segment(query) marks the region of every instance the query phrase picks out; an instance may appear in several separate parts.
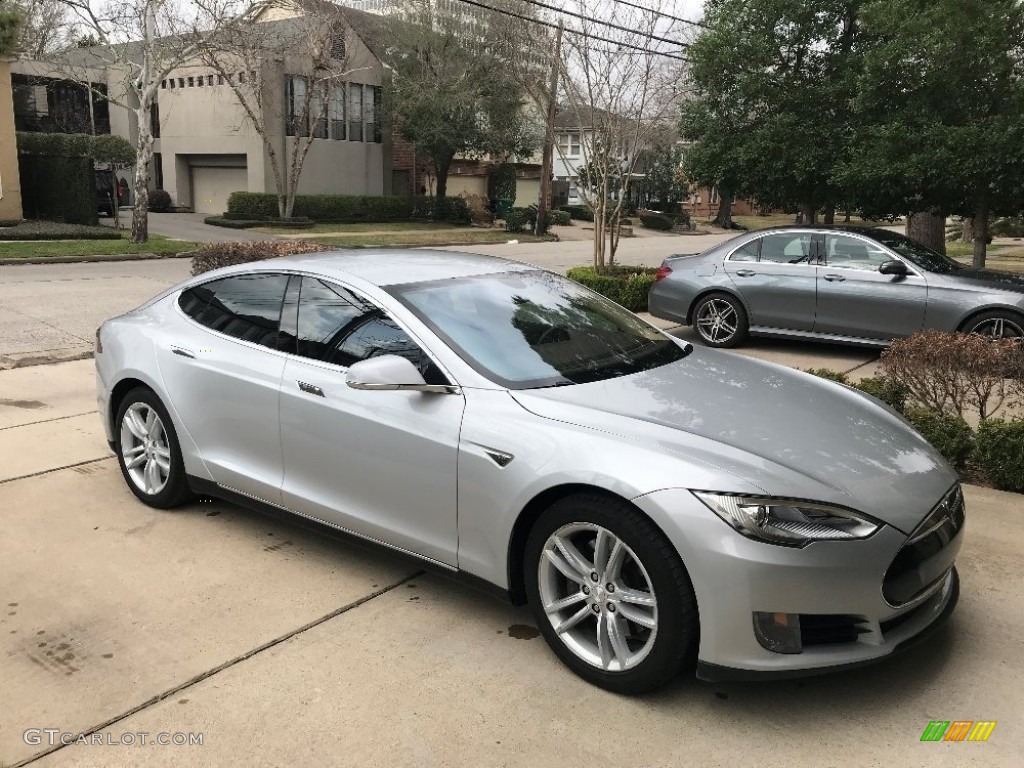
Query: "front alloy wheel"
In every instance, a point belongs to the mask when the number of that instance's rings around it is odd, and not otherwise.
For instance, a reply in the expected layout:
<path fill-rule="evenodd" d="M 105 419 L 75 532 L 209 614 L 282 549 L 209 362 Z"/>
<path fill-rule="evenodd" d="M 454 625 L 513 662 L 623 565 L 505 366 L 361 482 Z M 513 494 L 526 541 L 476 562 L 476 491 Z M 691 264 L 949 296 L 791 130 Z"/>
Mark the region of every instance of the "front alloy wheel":
<path fill-rule="evenodd" d="M 130 490 L 147 505 L 164 509 L 176 506 L 192 497 L 174 427 L 166 410 L 155 393 L 147 388 L 140 387 L 128 392 L 119 404 L 115 426 L 115 447 L 122 473 Z"/>
<path fill-rule="evenodd" d="M 1001 338 L 1024 339 L 1024 318 L 1006 312 L 1002 312 L 997 310 L 980 314 L 969 324 L 968 332 L 992 338 Z"/>
<path fill-rule="evenodd" d="M 534 524 L 526 544 L 524 563 L 525 586 L 538 627 L 559 659 L 586 681 L 619 693 L 637 694 L 662 686 L 675 677 L 696 651 L 698 624 L 695 599 L 689 577 L 673 545 L 649 518 L 625 500 L 598 492 L 585 492 L 561 499 L 544 512 Z"/>

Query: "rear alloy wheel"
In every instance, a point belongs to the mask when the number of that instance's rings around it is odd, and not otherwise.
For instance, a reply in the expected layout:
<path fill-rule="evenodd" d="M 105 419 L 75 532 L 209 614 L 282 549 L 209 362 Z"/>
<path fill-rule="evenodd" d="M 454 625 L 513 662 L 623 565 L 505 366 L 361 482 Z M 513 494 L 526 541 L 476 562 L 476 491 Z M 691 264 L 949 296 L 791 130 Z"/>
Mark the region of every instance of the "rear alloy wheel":
<path fill-rule="evenodd" d="M 1024 317 L 996 310 L 982 313 L 971 319 L 964 327 L 965 332 L 996 338 L 1009 338 L 1020 339 L 1024 338 Z"/>
<path fill-rule="evenodd" d="M 145 504 L 158 508 L 169 508 L 179 505 L 191 496 L 179 447 L 172 423 L 159 398 L 149 389 L 137 388 L 128 393 L 120 404 L 116 424 L 116 449 L 121 470 L 129 489 Z"/>
<path fill-rule="evenodd" d="M 712 294 L 701 299 L 693 311 L 693 324 L 702 342 L 709 347 L 728 348 L 735 347 L 746 338 L 749 327 L 746 312 L 739 300 L 726 294 Z"/>
<path fill-rule="evenodd" d="M 597 494 L 583 494 L 559 501 L 539 518 L 527 542 L 526 563 L 527 589 L 539 628 L 555 654 L 577 674 L 597 686 L 621 693 L 641 693 L 663 685 L 677 675 L 696 646 L 697 626 L 695 600 L 689 578 L 674 548 L 648 518 L 626 502 Z"/>

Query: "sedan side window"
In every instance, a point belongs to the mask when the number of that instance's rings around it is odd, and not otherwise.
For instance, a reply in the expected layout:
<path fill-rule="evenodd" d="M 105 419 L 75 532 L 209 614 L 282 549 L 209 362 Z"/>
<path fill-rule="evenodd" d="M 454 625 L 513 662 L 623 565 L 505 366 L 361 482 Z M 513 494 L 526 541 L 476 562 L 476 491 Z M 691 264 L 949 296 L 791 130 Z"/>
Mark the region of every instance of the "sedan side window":
<path fill-rule="evenodd" d="M 735 250 L 729 258 L 732 261 L 747 262 L 758 262 L 761 243 L 761 239 L 759 238 L 746 243 Z"/>
<path fill-rule="evenodd" d="M 260 273 L 230 277 L 205 283 L 185 290 L 179 298 L 179 306 L 192 319 L 208 328 L 238 339 L 255 343 L 272 348 L 278 348 L 281 310 L 288 276 L 274 273 Z"/>
<path fill-rule="evenodd" d="M 760 256 L 760 261 L 764 262 L 787 263 L 792 264 L 807 263 L 811 262 L 812 244 L 812 234 L 807 232 L 800 233 L 778 233 L 768 235 L 761 239 Z"/>
<path fill-rule="evenodd" d="M 359 361 L 386 354 L 398 355 L 410 360 L 420 371 L 427 383 L 448 384 L 447 380 L 431 359 L 384 311 L 368 300 L 340 286 L 310 277 L 303 277 L 299 300 L 297 351 L 300 356 L 347 367 Z"/>
<path fill-rule="evenodd" d="M 880 246 L 859 238 L 843 235 L 828 235 L 825 240 L 826 246 L 826 263 L 831 267 L 859 269 L 870 271 L 877 271 L 881 264 L 891 261 L 892 257 Z"/>

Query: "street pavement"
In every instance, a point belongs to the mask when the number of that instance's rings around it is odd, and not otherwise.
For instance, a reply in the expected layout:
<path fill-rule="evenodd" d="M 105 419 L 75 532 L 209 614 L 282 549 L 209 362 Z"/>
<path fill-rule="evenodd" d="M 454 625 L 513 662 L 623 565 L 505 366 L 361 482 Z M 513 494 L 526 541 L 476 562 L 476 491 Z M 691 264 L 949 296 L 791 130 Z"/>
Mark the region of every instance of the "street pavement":
<path fill-rule="evenodd" d="M 0 371 L 0 525 L 0 586 L 0 766 L 70 766 L 580 766 L 1017 766 L 1024 749 L 1021 636 L 1024 632 L 1024 507 L 1019 496 L 968 486 L 969 529 L 958 563 L 963 581 L 962 600 L 948 627 L 910 655 L 859 671 L 777 683 L 708 685 L 685 675 L 656 694 L 634 700 L 589 687 L 562 667 L 538 636 L 530 614 L 389 556 L 219 502 L 198 502 L 168 513 L 144 507 L 130 494 L 106 445 L 93 400 L 91 360 Z M 919 737 L 930 720 L 995 720 L 998 724 L 987 743 L 922 744 Z M 50 751 L 45 728 L 98 740 Z M 152 745 L 158 734 L 202 734 L 202 745 Z"/>

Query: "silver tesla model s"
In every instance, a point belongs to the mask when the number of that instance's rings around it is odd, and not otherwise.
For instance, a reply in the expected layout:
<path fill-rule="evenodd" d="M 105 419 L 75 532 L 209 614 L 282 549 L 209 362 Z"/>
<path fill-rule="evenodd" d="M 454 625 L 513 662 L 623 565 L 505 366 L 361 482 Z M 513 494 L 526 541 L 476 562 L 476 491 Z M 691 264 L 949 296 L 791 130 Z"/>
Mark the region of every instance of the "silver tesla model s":
<path fill-rule="evenodd" d="M 876 661 L 921 639 L 953 610 L 959 590 L 954 560 L 963 540 L 964 502 L 955 474 L 931 446 L 886 406 L 857 391 L 786 368 L 688 345 L 569 280 L 525 264 L 481 256 L 429 251 L 361 251 L 286 258 L 225 268 L 186 281 L 127 314 L 105 322 L 97 332 L 98 402 L 106 432 L 129 489 L 147 505 L 167 509 L 203 493 L 266 511 L 282 510 L 405 554 L 532 606 L 539 627 L 558 658 L 586 680 L 618 692 L 641 692 L 665 683 L 688 665 L 706 679 L 805 674 Z"/>
<path fill-rule="evenodd" d="M 735 347 L 750 334 L 879 346 L 924 329 L 971 332 L 1000 337 L 1024 337 L 1024 274 L 969 268 L 899 234 L 884 229 L 784 227 L 741 235 L 698 255 L 670 257 L 663 264 L 649 295 L 649 310 L 654 316 L 694 326 L 702 343 L 716 347 Z"/>

